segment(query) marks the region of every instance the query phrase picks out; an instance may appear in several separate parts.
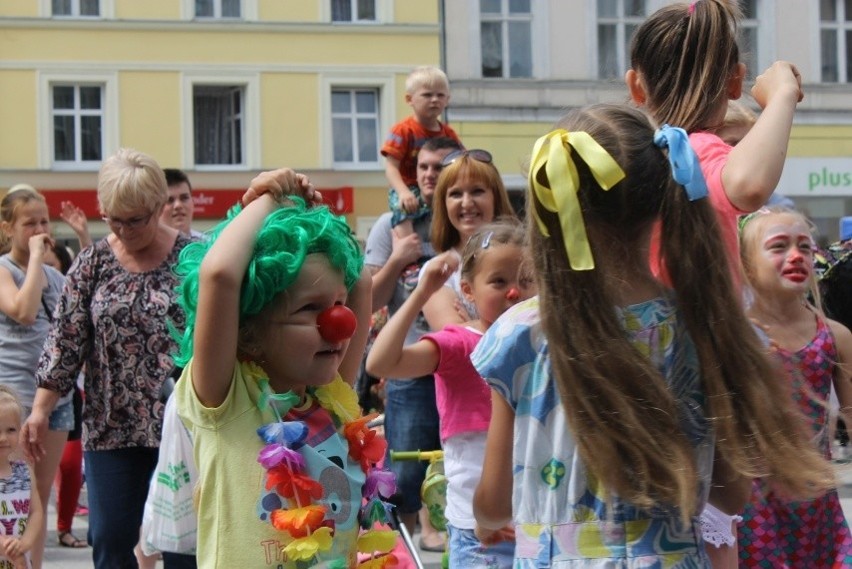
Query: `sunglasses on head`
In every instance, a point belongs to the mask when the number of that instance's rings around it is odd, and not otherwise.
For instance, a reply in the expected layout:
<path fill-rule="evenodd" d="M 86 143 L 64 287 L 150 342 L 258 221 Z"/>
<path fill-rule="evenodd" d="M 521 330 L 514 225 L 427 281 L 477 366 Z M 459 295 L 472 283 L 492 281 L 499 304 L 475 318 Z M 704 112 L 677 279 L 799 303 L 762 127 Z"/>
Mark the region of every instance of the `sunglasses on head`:
<path fill-rule="evenodd" d="M 463 156 L 469 156 L 473 159 L 483 163 L 492 163 L 493 159 L 491 153 L 483 149 L 474 149 L 468 150 L 460 149 L 447 154 L 442 161 L 442 167 L 447 167 Z"/>

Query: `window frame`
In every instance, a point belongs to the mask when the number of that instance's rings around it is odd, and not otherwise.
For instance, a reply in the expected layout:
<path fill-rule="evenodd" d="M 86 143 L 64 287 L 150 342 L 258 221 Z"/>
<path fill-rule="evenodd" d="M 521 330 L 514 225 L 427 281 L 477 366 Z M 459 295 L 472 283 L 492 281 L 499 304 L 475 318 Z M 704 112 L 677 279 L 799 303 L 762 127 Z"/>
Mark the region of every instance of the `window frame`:
<path fill-rule="evenodd" d="M 599 15 L 598 0 L 589 0 L 590 15 L 592 31 L 591 35 L 589 59 L 591 63 L 590 76 L 598 81 L 607 81 L 620 80 L 630 67 L 629 52 L 631 38 L 626 36 L 626 25 L 640 25 L 656 10 L 664 5 L 662 0 L 646 0 L 645 11 L 646 15 L 642 18 L 632 17 L 624 18 L 624 0 L 617 0 L 619 8 L 619 15 L 614 18 L 607 17 L 602 19 Z M 616 52 L 618 68 L 614 77 L 603 77 L 602 73 L 599 49 L 599 28 L 601 24 L 616 25 L 616 42 L 620 41 L 624 48 Z"/>
<path fill-rule="evenodd" d="M 99 14 L 96 16 L 83 16 L 79 15 L 79 4 L 80 0 L 71 0 L 76 9 L 76 14 L 68 15 L 53 15 L 52 0 L 39 0 L 40 16 L 47 18 L 54 18 L 60 20 L 97 20 L 110 19 L 114 18 L 114 4 L 115 0 L 98 0 L 99 6 Z M 73 5 L 71 11 L 74 12 Z"/>
<path fill-rule="evenodd" d="M 380 152 L 381 146 L 392 124 L 396 123 L 393 103 L 396 99 L 394 77 L 378 75 L 374 76 L 335 75 L 321 77 L 321 112 L 320 112 L 322 124 L 321 153 L 322 167 L 333 170 L 364 171 L 384 171 L 384 160 Z M 334 157 L 332 111 L 332 90 L 358 90 L 376 90 L 378 99 L 377 104 L 377 144 L 377 162 L 335 162 Z"/>
<path fill-rule="evenodd" d="M 380 0 L 351 0 L 351 20 L 334 20 L 333 15 L 334 11 L 332 6 L 333 0 L 328 0 L 329 16 L 329 20 L 332 24 L 339 25 L 374 25 L 380 22 Z M 373 6 L 375 18 L 370 20 L 357 18 L 358 3 L 362 1 L 369 1 L 373 2 Z"/>
<path fill-rule="evenodd" d="M 201 171 L 242 171 L 260 168 L 260 111 L 261 107 L 260 96 L 260 79 L 257 73 L 212 75 L 187 73 L 182 76 L 182 119 L 183 123 L 182 134 L 183 154 L 185 158 L 184 167 Z M 194 113 L 195 107 L 194 86 L 228 86 L 241 88 L 245 98 L 241 101 L 242 117 L 242 162 L 237 164 L 197 164 L 195 154 L 195 124 Z"/>
<path fill-rule="evenodd" d="M 481 1 L 477 11 L 477 16 L 479 43 L 479 72 L 483 79 L 521 80 L 536 78 L 536 70 L 535 37 L 536 33 L 535 22 L 535 14 L 536 2 L 530 0 L 530 11 L 528 15 L 514 15 L 508 11 L 510 0 L 499 0 L 501 5 L 501 11 L 499 15 L 489 15 L 484 18 L 481 9 Z M 511 50 L 508 27 L 511 22 L 523 22 L 529 22 L 530 32 L 530 75 L 526 77 L 511 77 L 511 63 L 510 59 Z M 482 73 L 482 25 L 486 22 L 495 22 L 500 23 L 502 44 L 502 62 L 503 66 L 502 73 L 499 77 L 485 77 Z"/>
<path fill-rule="evenodd" d="M 240 0 L 240 5 L 241 13 L 239 18 L 229 17 L 224 18 L 215 16 L 211 17 L 196 17 L 195 12 L 195 0 L 181 0 L 181 19 L 191 21 L 208 23 L 223 22 L 231 23 L 236 22 L 254 21 L 258 20 L 258 0 Z M 221 13 L 221 0 L 214 0 L 214 6 L 214 14 L 216 11 L 215 6 L 219 5 L 219 13 Z"/>
<path fill-rule="evenodd" d="M 328 23 L 335 26 L 369 26 L 383 24 L 393 22 L 394 16 L 394 0 L 373 0 L 375 4 L 375 12 L 376 16 L 375 20 L 341 21 L 332 20 L 332 0 L 322 0 L 320 3 L 320 21 Z"/>
<path fill-rule="evenodd" d="M 531 29 L 532 37 L 540 39 L 532 41 L 532 77 L 484 77 L 482 73 L 481 24 L 479 0 L 466 3 L 468 26 L 468 42 L 470 78 L 477 79 L 500 81 L 526 81 L 542 78 L 547 78 L 550 71 L 550 4 L 551 0 L 531 0 Z"/>
<path fill-rule="evenodd" d="M 846 21 L 845 4 L 842 0 L 835 0 L 836 18 L 831 21 L 823 20 L 819 4 L 815 4 L 817 26 L 816 39 L 816 56 L 820 82 L 829 85 L 844 85 L 852 83 L 852 74 L 847 73 L 847 67 L 849 63 L 846 53 L 848 49 L 845 32 L 852 32 L 852 19 Z M 837 60 L 837 81 L 826 81 L 823 70 L 822 32 L 826 30 L 832 30 L 836 32 L 835 53 Z"/>
<path fill-rule="evenodd" d="M 119 134 L 118 105 L 118 79 L 116 73 L 64 73 L 38 72 L 38 80 L 37 105 L 40 110 L 37 120 L 37 130 L 39 134 L 39 153 L 38 160 L 39 168 L 60 171 L 97 171 L 105 158 L 111 155 L 118 147 Z M 53 108 L 53 87 L 62 85 L 85 86 L 100 86 L 102 90 L 101 159 L 92 161 L 75 160 L 71 161 L 58 161 L 54 159 L 55 154 Z"/>

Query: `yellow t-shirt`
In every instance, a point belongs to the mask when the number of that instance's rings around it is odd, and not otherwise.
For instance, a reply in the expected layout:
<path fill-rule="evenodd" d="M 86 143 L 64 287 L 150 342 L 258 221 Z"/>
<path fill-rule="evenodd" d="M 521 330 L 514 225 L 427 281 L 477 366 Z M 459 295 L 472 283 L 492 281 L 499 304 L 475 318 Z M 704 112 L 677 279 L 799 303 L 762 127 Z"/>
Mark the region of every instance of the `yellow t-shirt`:
<path fill-rule="evenodd" d="M 261 413 L 256 404 L 261 391 L 255 381 L 246 379 L 236 361 L 230 390 L 224 402 L 217 408 L 206 408 L 200 403 L 192 387 L 192 364 L 190 360 L 175 390 L 179 415 L 192 433 L 195 458 L 199 473 L 200 499 L 198 506 L 198 536 L 197 559 L 199 568 L 285 569 L 324 566 L 319 561 L 347 558 L 350 566 L 354 565 L 361 491 L 365 478 L 360 466 L 348 456 L 348 446 L 332 416 L 309 396 L 302 407 L 291 409 L 284 420 L 302 420 L 308 425 L 309 435 L 299 453 L 305 458 L 307 474 L 323 486 L 323 497 L 316 502 L 327 507 L 326 522 L 333 523 L 334 535 L 332 549 L 307 562 L 288 562 L 281 550 L 289 536 L 275 529 L 267 520 L 271 510 L 288 507 L 288 502 L 273 490 L 265 490 L 265 470 L 256 460 L 264 444 L 256 432 L 259 427 L 275 420 L 270 412 Z"/>

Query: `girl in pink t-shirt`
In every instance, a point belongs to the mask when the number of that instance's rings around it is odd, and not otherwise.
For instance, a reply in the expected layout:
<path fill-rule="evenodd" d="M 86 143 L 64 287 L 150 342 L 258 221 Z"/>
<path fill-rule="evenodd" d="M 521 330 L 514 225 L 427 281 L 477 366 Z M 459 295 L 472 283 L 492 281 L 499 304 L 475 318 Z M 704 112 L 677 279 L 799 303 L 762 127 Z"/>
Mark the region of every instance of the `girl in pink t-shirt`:
<path fill-rule="evenodd" d="M 380 332 L 367 358 L 367 372 L 380 377 L 415 378 L 434 373 L 445 471 L 448 482 L 446 516 L 448 522 L 450 567 L 484 566 L 510 568 L 515 550 L 513 530 L 501 531 L 494 544 L 485 546 L 474 535 L 475 523 L 472 500 L 484 459 L 485 442 L 491 414 L 491 397 L 489 387 L 473 367 L 469 357 L 485 331 L 506 309 L 534 294 L 532 279 L 524 268 L 524 229 L 514 218 L 484 225 L 470 238 L 463 251 L 461 262 L 461 288 L 467 300 L 475 304 L 479 318 L 461 325 L 448 325 L 438 332 L 427 334 L 418 342 L 404 347 L 405 334 L 431 295 L 442 287 L 459 262 L 456 253 L 445 253 L 433 260 L 421 275 L 417 288 Z"/>

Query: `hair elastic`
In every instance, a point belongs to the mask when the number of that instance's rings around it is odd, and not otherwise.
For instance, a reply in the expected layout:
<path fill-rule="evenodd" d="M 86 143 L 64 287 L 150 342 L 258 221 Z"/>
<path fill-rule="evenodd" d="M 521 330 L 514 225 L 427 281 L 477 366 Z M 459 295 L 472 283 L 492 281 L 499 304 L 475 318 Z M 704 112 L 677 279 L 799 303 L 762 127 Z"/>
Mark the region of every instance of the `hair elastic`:
<path fill-rule="evenodd" d="M 654 139 L 655 145 L 661 148 L 668 148 L 668 158 L 671 165 L 673 178 L 685 188 L 689 201 L 693 201 L 707 197 L 708 191 L 704 177 L 701 171 L 697 156 L 689 141 L 688 135 L 684 129 L 665 124 L 655 132 Z"/>
<path fill-rule="evenodd" d="M 572 270 L 592 270 L 595 266 L 584 224 L 578 196 L 579 186 L 579 175 L 572 157 L 572 150 L 587 166 L 601 188 L 606 191 L 625 178 L 625 173 L 608 152 L 586 132 L 569 132 L 563 129 L 557 129 L 536 140 L 532 153 L 533 159 L 529 174 L 529 183 L 532 196 L 539 206 L 558 215 L 563 237 L 563 242 Z M 533 206 L 532 210 L 539 232 L 546 237 L 550 237 L 549 231 Z"/>

